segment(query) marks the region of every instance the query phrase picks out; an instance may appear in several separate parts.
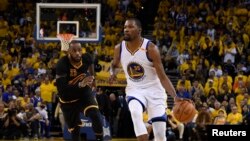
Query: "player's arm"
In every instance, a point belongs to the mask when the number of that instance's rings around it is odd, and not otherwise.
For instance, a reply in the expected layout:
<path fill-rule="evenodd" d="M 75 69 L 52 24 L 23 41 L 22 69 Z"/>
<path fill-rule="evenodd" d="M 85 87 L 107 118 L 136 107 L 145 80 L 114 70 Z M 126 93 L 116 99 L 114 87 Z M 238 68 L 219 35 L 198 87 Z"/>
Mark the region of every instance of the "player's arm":
<path fill-rule="evenodd" d="M 149 57 L 152 61 L 155 68 L 158 76 L 163 87 L 164 87 L 168 94 L 169 94 L 173 97 L 176 97 L 176 92 L 174 87 L 170 80 L 165 73 L 161 60 L 160 54 L 158 48 L 152 43 L 150 43 L 148 47 L 148 53 Z"/>
<path fill-rule="evenodd" d="M 85 62 L 85 64 L 86 62 L 89 67 L 88 68 L 88 73 L 93 76 L 95 76 L 94 62 L 94 58 L 91 54 L 87 53 L 85 53 L 83 59 Z"/>
<path fill-rule="evenodd" d="M 90 75 L 95 76 L 94 64 L 93 63 L 89 66 L 88 70 L 90 74 Z"/>
<path fill-rule="evenodd" d="M 120 57 L 121 45 L 119 44 L 115 46 L 113 59 L 111 63 L 110 69 L 110 73 L 111 79 L 114 79 L 116 76 L 118 72 L 117 71 L 118 66 L 119 68 L 120 61 Z"/>
<path fill-rule="evenodd" d="M 94 63 L 93 57 L 89 54 L 88 53 L 89 60 L 90 66 L 89 64 L 88 72 L 89 72 L 91 76 L 88 76 L 88 79 L 87 77 L 85 82 L 87 82 L 86 85 L 91 85 L 94 89 L 96 87 L 95 78 L 96 72 L 95 74 Z"/>

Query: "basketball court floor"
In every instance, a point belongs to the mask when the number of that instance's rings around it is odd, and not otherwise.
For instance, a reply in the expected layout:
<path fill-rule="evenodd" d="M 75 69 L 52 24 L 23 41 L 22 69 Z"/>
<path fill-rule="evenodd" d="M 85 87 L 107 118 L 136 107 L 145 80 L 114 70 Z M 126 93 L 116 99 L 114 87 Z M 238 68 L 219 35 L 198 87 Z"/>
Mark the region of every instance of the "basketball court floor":
<path fill-rule="evenodd" d="M 53 137 L 49 139 L 40 139 L 34 141 L 67 141 L 68 140 L 65 140 L 61 137 Z M 130 139 L 126 138 L 122 138 L 124 139 L 112 139 L 112 141 L 136 141 L 136 139 L 134 139 L 128 138 Z M 24 139 L 22 140 L 20 139 L 15 141 L 33 141 L 35 140 L 31 139 Z M 7 140 L 0 140 L 1 141 L 9 141 Z M 9 140 L 12 141 L 14 140 Z"/>

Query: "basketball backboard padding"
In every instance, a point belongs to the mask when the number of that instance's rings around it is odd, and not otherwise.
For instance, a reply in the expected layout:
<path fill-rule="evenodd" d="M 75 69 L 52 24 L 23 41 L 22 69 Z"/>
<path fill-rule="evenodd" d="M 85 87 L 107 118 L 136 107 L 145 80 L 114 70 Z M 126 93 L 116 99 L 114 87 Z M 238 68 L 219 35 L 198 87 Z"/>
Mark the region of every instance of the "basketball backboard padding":
<path fill-rule="evenodd" d="M 97 3 L 42 3 L 37 3 L 36 6 L 36 20 L 35 35 L 34 35 L 36 40 L 42 42 L 57 42 L 61 41 L 57 38 L 56 34 L 60 34 L 60 26 L 63 24 L 69 24 L 76 25 L 76 30 L 79 32 L 76 32 L 76 39 L 73 39 L 82 42 L 98 42 L 101 40 L 100 15 L 101 9 L 101 5 Z M 64 20 L 58 19 L 59 15 L 65 12 L 65 13 L 68 12 L 69 16 L 68 20 Z M 40 30 L 47 24 L 48 29 L 44 29 L 45 36 L 40 36 Z M 91 24 L 87 24 L 82 22 L 85 21 L 79 18 L 78 17 L 78 16 L 86 20 L 88 22 L 92 22 Z M 89 28 L 88 26 L 86 31 L 86 25 L 92 25 L 90 30 L 90 26 Z"/>

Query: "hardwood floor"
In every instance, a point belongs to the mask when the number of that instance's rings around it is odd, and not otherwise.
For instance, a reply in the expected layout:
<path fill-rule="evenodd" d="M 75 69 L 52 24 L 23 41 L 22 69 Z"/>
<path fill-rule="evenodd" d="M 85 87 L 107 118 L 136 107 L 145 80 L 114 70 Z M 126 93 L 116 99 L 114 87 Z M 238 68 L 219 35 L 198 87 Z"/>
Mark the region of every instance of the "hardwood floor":
<path fill-rule="evenodd" d="M 44 138 L 46 139 L 40 139 L 36 140 L 32 139 L 25 139 L 11 140 L 0 140 L 1 141 L 68 141 L 66 140 L 65 140 L 61 137 L 52 137 L 48 139 Z M 112 141 L 136 141 L 136 139 L 133 139 L 129 138 L 131 139 L 125 138 L 121 139 L 112 139 Z"/>

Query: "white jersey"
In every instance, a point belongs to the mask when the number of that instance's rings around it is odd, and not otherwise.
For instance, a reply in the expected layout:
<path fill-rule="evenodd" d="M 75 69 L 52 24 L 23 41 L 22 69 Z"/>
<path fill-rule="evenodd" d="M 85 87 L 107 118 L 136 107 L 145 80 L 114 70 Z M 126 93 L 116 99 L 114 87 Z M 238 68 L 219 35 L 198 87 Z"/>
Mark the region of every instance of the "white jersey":
<path fill-rule="evenodd" d="M 141 47 L 139 47 L 137 51 L 133 54 L 127 49 L 125 41 L 122 41 L 121 46 L 120 59 L 122 66 L 124 70 L 127 81 L 127 87 L 146 88 L 150 87 L 151 86 L 157 86 L 162 87 L 162 86 L 156 72 L 155 67 L 154 69 L 153 64 L 149 59 L 147 53 L 147 48 L 149 44 L 150 41 L 149 40 L 144 38 Z"/>

